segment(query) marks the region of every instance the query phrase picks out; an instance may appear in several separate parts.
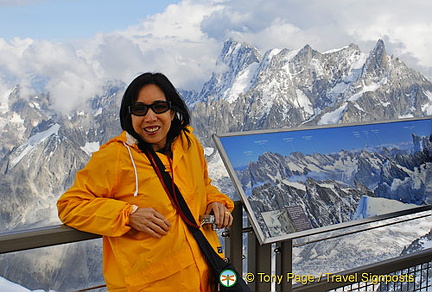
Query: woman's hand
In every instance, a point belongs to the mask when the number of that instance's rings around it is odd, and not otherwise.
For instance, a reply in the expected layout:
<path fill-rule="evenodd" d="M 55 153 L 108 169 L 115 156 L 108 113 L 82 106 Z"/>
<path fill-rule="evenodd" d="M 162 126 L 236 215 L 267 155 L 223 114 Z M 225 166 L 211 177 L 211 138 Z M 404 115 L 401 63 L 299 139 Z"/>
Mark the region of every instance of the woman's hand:
<path fill-rule="evenodd" d="M 219 202 L 213 202 L 209 204 L 208 205 L 205 214 L 206 215 L 213 213 L 215 217 L 215 222 L 217 226 L 218 229 L 227 228 L 231 226 L 233 221 L 233 216 L 232 216 L 230 211 L 225 207 L 225 205 Z"/>
<path fill-rule="evenodd" d="M 156 238 L 160 238 L 166 234 L 170 228 L 170 222 L 162 215 L 152 208 L 138 208 L 134 213 L 130 215 L 130 220 L 129 225 L 133 228 L 137 230 L 145 233 L 151 236 Z"/>

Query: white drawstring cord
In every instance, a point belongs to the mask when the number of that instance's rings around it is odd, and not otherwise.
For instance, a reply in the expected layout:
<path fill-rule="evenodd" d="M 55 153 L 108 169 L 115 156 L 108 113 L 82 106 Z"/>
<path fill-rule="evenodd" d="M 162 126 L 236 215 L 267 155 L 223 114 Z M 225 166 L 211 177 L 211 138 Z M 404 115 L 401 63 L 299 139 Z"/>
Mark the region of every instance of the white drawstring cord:
<path fill-rule="evenodd" d="M 129 154 L 134 170 L 135 175 L 136 189 L 134 195 L 135 198 L 138 194 L 138 186 L 139 188 L 138 179 L 138 175 L 135 163 L 129 146 L 124 142 L 122 143 L 127 147 Z"/>

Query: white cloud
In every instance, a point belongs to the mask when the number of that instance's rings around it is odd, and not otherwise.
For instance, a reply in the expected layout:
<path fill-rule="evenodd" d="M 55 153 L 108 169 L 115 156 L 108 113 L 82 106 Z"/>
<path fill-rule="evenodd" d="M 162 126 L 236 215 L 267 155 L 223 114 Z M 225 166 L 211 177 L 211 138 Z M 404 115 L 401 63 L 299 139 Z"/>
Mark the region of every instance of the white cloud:
<path fill-rule="evenodd" d="M 159 71 L 165 73 L 178 88 L 199 90 L 203 83 L 209 79 L 224 41 L 229 37 L 248 42 L 264 51 L 274 48 L 298 49 L 307 44 L 322 52 L 355 43 L 367 53 L 380 37 L 384 39 L 389 54 L 400 57 L 412 67 L 419 69 L 432 79 L 432 55 L 428 52 L 432 46 L 432 20 L 430 16 L 432 2 L 416 0 L 409 1 L 401 0 L 365 1 L 343 0 L 320 0 L 298 1 L 274 0 L 270 1 L 258 0 L 205 0 L 199 1 L 185 0 L 180 3 L 169 5 L 163 13 L 153 15 L 123 31 L 97 34 L 91 39 L 80 42 L 60 43 L 27 39 L 14 39 L 9 42 L 0 39 L 0 90 L 4 91 L 18 83 L 27 88 L 29 94 L 45 87 L 56 101 L 55 106 L 64 112 L 81 104 L 83 100 L 96 94 L 106 79 L 119 79 L 128 84 L 137 74 L 147 71 Z M 0 94 L 0 107 L 6 94 Z M 0 6 L 9 2 L 0 0 Z"/>
<path fill-rule="evenodd" d="M 378 39 L 384 39 L 389 54 L 399 57 L 410 66 L 420 70 L 432 79 L 432 55 L 428 52 L 432 46 L 432 19 L 429 14 L 432 9 L 432 2 L 428 1 L 414 0 L 409 2 L 402 0 L 386 0 L 377 2 L 372 0 L 357 1 L 353 0 L 326 0 L 293 1 L 276 0 L 272 1 L 248 0 L 224 1 L 224 8 L 217 11 L 206 18 L 202 29 L 211 36 L 221 41 L 228 35 L 250 42 L 262 50 L 267 50 L 273 48 L 284 48 L 297 49 L 309 43 L 314 49 L 322 51 L 341 47 L 353 43 L 357 44 L 366 52 L 372 49 Z"/>
<path fill-rule="evenodd" d="M 211 72 L 222 44 L 210 38 L 202 31 L 201 26 L 203 19 L 207 15 L 220 8 L 217 3 L 214 4 L 210 1 L 196 1 L 186 0 L 177 5 L 169 5 L 164 13 L 156 14 L 139 25 L 132 27 L 123 33 L 137 44 L 143 53 L 145 59 L 145 64 L 141 67 L 141 71 L 159 71 L 164 73 L 172 80 L 175 85 L 186 88 L 199 89 L 203 82 L 210 78 Z"/>
<path fill-rule="evenodd" d="M 0 66 L 2 73 L 3 87 L 7 86 L 12 87 L 19 83 L 21 90 L 21 95 L 24 96 L 47 90 L 55 100 L 54 107 L 62 111 L 66 111 L 74 109 L 89 97 L 91 97 L 99 91 L 103 82 L 89 62 L 78 55 L 76 49 L 69 44 L 40 41 L 14 39 L 9 44 L 3 40 L 0 41 Z"/>

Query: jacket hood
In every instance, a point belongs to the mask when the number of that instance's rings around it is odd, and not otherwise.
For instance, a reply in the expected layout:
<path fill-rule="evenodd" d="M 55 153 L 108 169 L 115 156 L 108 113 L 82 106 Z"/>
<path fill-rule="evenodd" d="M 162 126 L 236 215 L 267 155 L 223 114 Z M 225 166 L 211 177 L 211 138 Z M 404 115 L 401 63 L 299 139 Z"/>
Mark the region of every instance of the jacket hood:
<path fill-rule="evenodd" d="M 131 135 L 125 131 L 124 131 L 119 135 L 111 139 L 101 146 L 101 150 L 102 149 L 109 145 L 113 143 L 118 142 L 124 143 L 131 147 L 137 147 L 137 145 L 138 141 Z"/>
<path fill-rule="evenodd" d="M 128 152 L 134 172 L 135 178 L 135 189 L 134 196 L 138 196 L 139 185 L 138 172 L 136 166 L 135 161 L 132 154 L 131 148 L 138 150 L 138 144 L 137 146 L 138 141 L 131 135 L 125 131 L 123 131 L 120 135 L 111 139 L 106 143 L 100 147 L 100 149 L 104 149 L 105 148 L 109 145 L 113 143 L 117 143 L 119 142 L 123 144 L 126 148 Z"/>
<path fill-rule="evenodd" d="M 117 143 L 119 142 L 123 144 L 126 148 L 128 152 L 134 172 L 135 178 L 135 189 L 134 196 L 138 195 L 139 186 L 139 182 L 138 173 L 136 166 L 135 161 L 132 154 L 131 148 L 135 149 L 136 151 L 140 151 L 138 147 L 138 141 L 131 135 L 127 132 L 123 131 L 120 135 L 112 139 L 111 139 L 106 143 L 100 147 L 102 149 L 106 147 L 110 144 L 113 143 Z M 193 128 L 189 126 L 187 127 L 189 133 L 193 133 Z"/>

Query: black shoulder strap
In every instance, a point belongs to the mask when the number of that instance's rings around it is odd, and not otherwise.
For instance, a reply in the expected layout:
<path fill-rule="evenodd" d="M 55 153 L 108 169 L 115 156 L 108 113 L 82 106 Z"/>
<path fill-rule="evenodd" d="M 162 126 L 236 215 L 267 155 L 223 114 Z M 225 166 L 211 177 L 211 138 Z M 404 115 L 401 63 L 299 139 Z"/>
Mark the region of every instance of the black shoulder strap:
<path fill-rule="evenodd" d="M 168 172 L 165 171 L 165 167 L 160 159 L 153 149 L 149 149 L 147 148 L 145 152 L 157 174 L 160 180 L 172 203 L 182 218 L 190 228 L 196 229 L 200 227 L 197 223 L 186 202 L 180 192 L 177 186 L 176 186 Z"/>
<path fill-rule="evenodd" d="M 216 260 L 222 260 L 218 262 L 224 267 L 227 264 L 218 256 L 200 229 L 199 230 L 200 226 L 196 222 L 188 206 L 180 192 L 177 187 L 174 183 L 170 175 L 166 172 L 163 164 L 153 149 L 146 149 L 145 153 L 149 159 L 164 187 L 174 206 L 181 216 L 186 223 L 189 229 L 197 241 L 202 251 L 208 259 L 210 258 L 212 263 Z M 169 186 L 172 186 L 170 190 Z"/>

